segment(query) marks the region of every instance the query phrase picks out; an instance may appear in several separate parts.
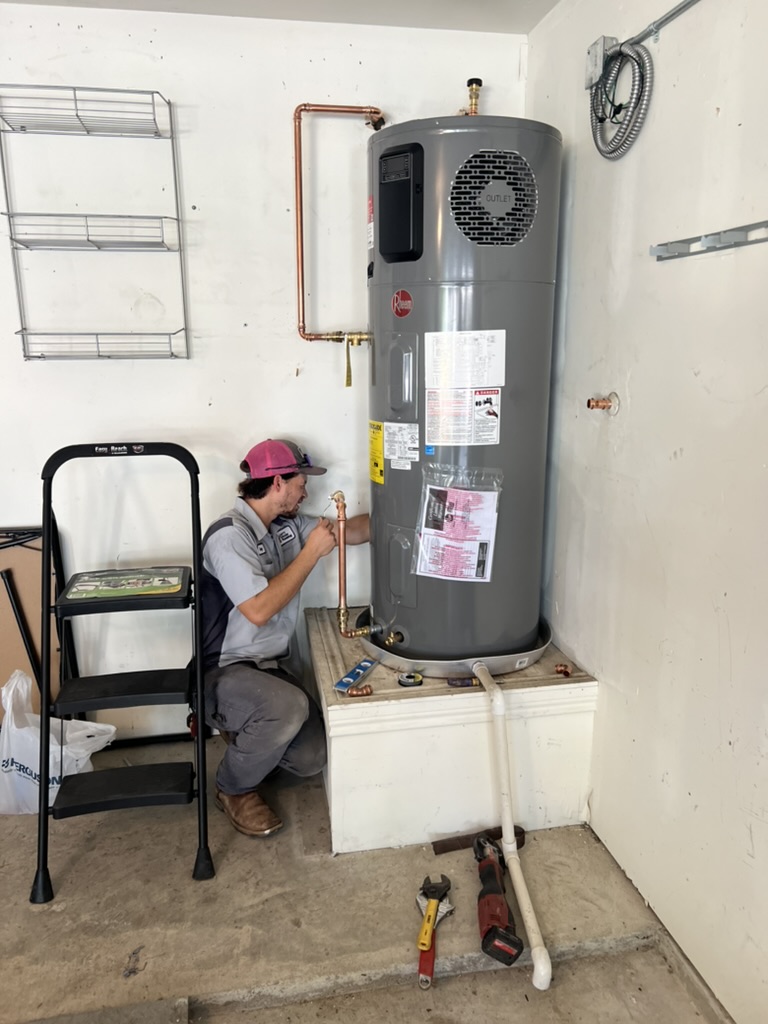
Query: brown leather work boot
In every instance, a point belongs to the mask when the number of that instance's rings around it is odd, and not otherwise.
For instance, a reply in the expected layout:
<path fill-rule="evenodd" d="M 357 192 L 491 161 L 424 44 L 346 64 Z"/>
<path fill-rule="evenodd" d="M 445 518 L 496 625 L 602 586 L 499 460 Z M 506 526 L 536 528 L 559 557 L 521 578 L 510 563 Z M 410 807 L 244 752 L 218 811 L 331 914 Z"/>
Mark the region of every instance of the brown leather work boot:
<path fill-rule="evenodd" d="M 256 791 L 238 795 L 230 795 L 217 790 L 215 800 L 216 806 L 226 814 L 234 828 L 245 835 L 259 837 L 266 837 L 283 828 L 283 824 Z"/>

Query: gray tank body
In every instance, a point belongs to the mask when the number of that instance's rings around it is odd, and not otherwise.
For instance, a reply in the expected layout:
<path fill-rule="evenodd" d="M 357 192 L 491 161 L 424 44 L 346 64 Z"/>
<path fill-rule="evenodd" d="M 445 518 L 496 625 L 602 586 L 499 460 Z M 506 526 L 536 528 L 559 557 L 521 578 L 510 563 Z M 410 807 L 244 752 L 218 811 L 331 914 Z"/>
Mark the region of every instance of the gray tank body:
<path fill-rule="evenodd" d="M 561 161 L 561 135 L 549 125 L 513 118 L 474 116 L 419 120 L 382 129 L 369 142 L 369 314 L 373 337 L 370 386 L 372 575 L 371 620 L 403 635 L 391 650 L 410 658 L 461 659 L 527 650 L 537 642 L 539 623 L 546 453 Z M 486 582 L 413 572 L 425 470 L 435 466 L 454 467 L 460 477 L 502 477 L 490 575 Z M 445 356 L 449 368 L 438 381 L 437 362 Z M 475 427 L 485 401 L 490 419 Z M 416 440 L 407 445 L 408 426 Z"/>

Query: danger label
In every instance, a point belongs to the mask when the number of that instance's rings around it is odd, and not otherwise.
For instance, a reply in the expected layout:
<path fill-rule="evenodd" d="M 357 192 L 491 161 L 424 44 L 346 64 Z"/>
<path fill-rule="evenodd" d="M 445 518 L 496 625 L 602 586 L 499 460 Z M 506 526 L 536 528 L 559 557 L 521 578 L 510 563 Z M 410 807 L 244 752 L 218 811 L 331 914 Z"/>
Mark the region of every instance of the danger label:
<path fill-rule="evenodd" d="M 408 316 L 411 312 L 413 308 L 413 299 L 410 293 L 406 290 L 401 289 L 395 292 L 391 301 L 391 306 L 393 314 L 400 318 Z"/>

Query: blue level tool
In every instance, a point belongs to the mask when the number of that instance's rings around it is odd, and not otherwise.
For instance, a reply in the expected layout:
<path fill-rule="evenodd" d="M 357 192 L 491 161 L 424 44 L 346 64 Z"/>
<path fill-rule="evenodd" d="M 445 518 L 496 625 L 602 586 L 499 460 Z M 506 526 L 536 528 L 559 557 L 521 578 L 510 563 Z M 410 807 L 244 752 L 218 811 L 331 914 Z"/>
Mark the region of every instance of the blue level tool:
<path fill-rule="evenodd" d="M 352 687 L 356 686 L 360 681 L 377 663 L 374 659 L 364 659 L 334 685 L 334 690 L 345 693 Z"/>

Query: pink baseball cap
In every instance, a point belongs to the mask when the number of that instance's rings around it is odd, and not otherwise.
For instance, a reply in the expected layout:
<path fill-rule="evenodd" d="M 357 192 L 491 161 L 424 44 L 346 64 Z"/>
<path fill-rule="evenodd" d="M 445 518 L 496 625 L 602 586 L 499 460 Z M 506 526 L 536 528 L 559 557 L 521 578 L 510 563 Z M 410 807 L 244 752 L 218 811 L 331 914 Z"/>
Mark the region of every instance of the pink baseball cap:
<path fill-rule="evenodd" d="M 256 445 L 250 450 L 239 467 L 253 479 L 263 479 L 284 474 L 299 473 L 306 475 L 321 475 L 327 472 L 326 468 L 314 465 L 308 455 L 292 441 L 281 439 L 268 439 Z"/>

